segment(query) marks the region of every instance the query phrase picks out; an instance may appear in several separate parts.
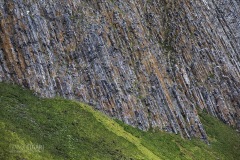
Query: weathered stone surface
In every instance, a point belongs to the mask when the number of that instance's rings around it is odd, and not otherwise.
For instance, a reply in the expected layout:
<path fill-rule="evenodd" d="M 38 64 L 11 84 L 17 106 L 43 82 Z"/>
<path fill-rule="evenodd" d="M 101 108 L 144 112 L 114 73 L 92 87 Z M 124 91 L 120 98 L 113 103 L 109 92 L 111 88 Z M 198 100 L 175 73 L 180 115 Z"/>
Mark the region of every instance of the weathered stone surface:
<path fill-rule="evenodd" d="M 17 83 L 34 90 L 42 96 L 51 97 L 58 95 L 71 99 L 87 102 L 108 115 L 122 120 L 127 123 L 145 130 L 151 127 L 180 134 L 186 137 L 196 136 L 205 139 L 206 135 L 198 116 L 197 108 L 205 110 L 230 125 L 240 128 L 240 23 L 240 4 L 238 0 L 213 0 L 209 1 L 201 0 L 151 0 L 118 0 L 114 1 L 106 0 L 22 0 L 0 0 L 0 81 L 9 81 Z"/>

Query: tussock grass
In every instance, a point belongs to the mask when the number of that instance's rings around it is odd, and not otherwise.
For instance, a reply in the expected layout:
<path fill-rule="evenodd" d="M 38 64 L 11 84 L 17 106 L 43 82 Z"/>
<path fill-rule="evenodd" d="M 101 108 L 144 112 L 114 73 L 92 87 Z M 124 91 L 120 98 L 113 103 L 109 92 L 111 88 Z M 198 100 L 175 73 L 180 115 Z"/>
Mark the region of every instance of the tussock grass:
<path fill-rule="evenodd" d="M 0 83 L 0 159 L 7 160 L 23 159 L 30 160 L 49 160 L 54 159 L 58 160 L 65 159 L 89 160 L 100 159 L 114 159 L 118 160 L 125 159 L 140 159 L 144 160 L 177 159 L 232 159 L 237 160 L 240 156 L 239 152 L 240 136 L 235 131 L 212 117 L 204 113 L 201 114 L 202 120 L 207 131 L 211 145 L 207 145 L 203 142 L 197 139 L 190 140 L 183 140 L 180 136 L 158 131 L 151 131 L 145 132 L 127 125 L 117 120 L 114 120 L 93 109 L 85 104 L 60 98 L 50 99 L 44 99 L 34 96 L 32 92 L 15 85 Z"/>

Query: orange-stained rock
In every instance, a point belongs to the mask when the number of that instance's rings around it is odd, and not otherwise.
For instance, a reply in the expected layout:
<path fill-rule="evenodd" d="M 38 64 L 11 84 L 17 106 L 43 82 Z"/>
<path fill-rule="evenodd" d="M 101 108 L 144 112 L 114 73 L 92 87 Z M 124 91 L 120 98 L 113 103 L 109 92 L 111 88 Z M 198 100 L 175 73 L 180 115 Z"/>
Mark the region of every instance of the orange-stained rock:
<path fill-rule="evenodd" d="M 235 0 L 230 1 L 220 0 L 207 1 L 203 0 L 157 0 L 153 1 L 141 0 L 122 1 L 99 0 L 78 1 L 74 0 L 67 0 L 51 1 L 47 0 L 35 1 L 31 0 L 25 1 L 8 0 L 0 3 L 0 81 L 11 81 L 32 89 L 43 97 L 52 97 L 59 95 L 66 98 L 79 100 L 90 104 L 97 109 L 109 115 L 141 129 L 146 130 L 152 127 L 182 135 L 184 137 L 198 137 L 206 139 L 206 134 L 199 118 L 197 109 L 204 110 L 228 124 L 240 128 L 240 7 L 239 1 Z"/>

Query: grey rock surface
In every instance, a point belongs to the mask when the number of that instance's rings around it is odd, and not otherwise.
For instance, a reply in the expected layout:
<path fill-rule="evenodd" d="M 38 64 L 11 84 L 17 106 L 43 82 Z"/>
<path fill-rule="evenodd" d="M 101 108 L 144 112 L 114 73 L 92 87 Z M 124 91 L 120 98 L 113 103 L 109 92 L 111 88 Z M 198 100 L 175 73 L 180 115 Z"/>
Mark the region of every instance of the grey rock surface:
<path fill-rule="evenodd" d="M 198 137 L 206 139 L 206 134 L 198 115 L 198 110 L 204 110 L 228 124 L 240 129 L 240 0 L 234 0 L 143 0 L 49 0 L 0 0 L 0 81 L 13 82 L 29 88 L 44 97 L 60 96 L 85 102 L 108 115 L 119 119 L 129 124 L 144 130 L 155 128 L 182 135 L 184 137 Z"/>

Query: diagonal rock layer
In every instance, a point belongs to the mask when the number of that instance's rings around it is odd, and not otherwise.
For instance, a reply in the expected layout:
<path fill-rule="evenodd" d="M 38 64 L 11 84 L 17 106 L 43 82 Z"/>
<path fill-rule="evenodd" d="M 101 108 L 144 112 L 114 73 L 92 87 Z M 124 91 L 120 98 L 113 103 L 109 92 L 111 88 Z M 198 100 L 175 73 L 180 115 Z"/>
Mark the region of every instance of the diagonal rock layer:
<path fill-rule="evenodd" d="M 74 99 L 88 103 L 108 115 L 119 119 L 129 124 L 144 130 L 151 128 L 156 128 L 181 135 L 185 137 L 198 137 L 206 139 L 206 134 L 198 115 L 198 110 L 204 110 L 228 124 L 240 129 L 240 15 L 240 2 L 236 0 L 136 0 L 42 0 L 0 0 L 0 81 L 7 81 L 17 83 L 33 90 L 44 97 L 61 96 L 70 99 Z"/>

